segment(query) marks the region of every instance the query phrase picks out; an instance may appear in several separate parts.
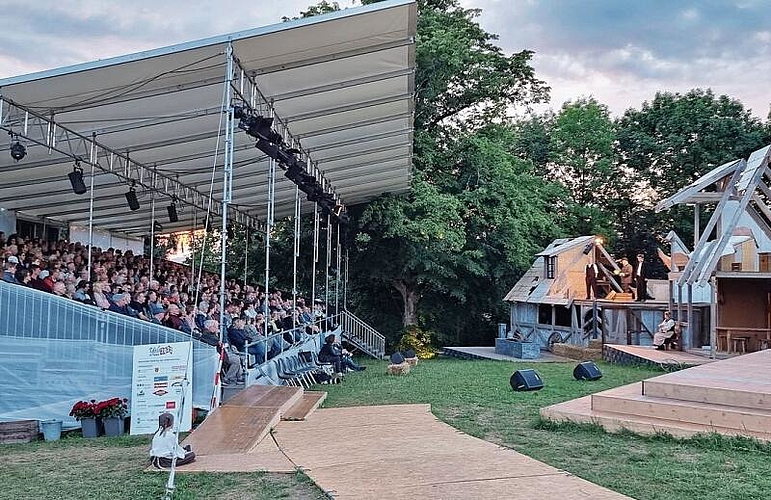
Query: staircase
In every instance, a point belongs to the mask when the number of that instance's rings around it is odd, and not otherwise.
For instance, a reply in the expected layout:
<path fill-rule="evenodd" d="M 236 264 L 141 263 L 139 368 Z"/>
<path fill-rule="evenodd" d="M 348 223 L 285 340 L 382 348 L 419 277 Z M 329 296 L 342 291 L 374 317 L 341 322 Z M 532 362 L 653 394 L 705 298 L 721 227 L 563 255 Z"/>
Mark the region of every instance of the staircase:
<path fill-rule="evenodd" d="M 705 364 L 541 409 L 541 416 L 549 420 L 599 424 L 609 431 L 625 429 L 642 434 L 667 433 L 681 438 L 701 433 L 718 433 L 723 435 L 752 437 L 764 441 L 771 441 L 771 349 L 721 361 Z"/>
<path fill-rule="evenodd" d="M 343 310 L 339 318 L 343 339 L 347 341 L 366 354 L 376 359 L 381 359 L 385 357 L 385 337 L 372 327 L 347 310 Z"/>

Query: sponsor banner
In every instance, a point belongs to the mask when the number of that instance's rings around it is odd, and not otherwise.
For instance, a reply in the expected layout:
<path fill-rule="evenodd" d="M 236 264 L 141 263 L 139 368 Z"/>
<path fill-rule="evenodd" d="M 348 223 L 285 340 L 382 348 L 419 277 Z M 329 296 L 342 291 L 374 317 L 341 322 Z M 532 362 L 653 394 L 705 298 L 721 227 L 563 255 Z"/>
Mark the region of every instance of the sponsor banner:
<path fill-rule="evenodd" d="M 192 366 L 192 342 L 152 344 L 134 346 L 133 360 L 132 397 L 130 402 L 131 420 L 131 435 L 152 434 L 158 429 L 158 416 L 165 412 L 171 412 L 177 418 L 181 414 L 180 422 L 175 422 L 178 431 L 183 432 L 191 430 L 192 424 Z M 184 398 L 184 406 L 180 413 L 179 410 Z"/>

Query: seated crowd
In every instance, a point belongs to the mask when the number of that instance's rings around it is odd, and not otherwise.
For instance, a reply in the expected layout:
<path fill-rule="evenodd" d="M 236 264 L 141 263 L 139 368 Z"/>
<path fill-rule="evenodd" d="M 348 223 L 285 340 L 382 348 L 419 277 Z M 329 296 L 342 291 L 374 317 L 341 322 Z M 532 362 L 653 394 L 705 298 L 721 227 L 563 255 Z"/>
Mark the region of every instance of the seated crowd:
<path fill-rule="evenodd" d="M 92 269 L 88 275 L 88 245 L 63 241 L 49 242 L 12 235 L 7 238 L 0 231 L 0 250 L 3 268 L 2 280 L 22 285 L 118 313 L 180 330 L 219 348 L 220 315 L 220 281 L 217 275 L 207 272 L 202 276 L 196 304 L 194 271 L 190 267 L 165 260 L 156 261 L 150 277 L 149 258 L 120 250 L 92 248 Z M 273 357 L 290 346 L 320 331 L 320 323 L 326 315 L 324 304 L 318 301 L 312 307 L 304 298 L 298 298 L 296 304 L 279 290 L 267 294 L 260 288 L 230 280 L 226 283 L 224 320 L 229 343 L 239 352 L 253 355 L 258 363 Z M 232 372 L 226 378 L 235 381 L 241 377 L 240 373 Z"/>

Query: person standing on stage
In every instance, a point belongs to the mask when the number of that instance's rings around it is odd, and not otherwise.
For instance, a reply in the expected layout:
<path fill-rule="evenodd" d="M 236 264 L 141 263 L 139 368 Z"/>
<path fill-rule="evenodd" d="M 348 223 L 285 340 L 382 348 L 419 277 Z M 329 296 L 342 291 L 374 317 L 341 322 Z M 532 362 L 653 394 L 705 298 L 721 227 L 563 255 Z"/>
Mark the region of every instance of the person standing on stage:
<path fill-rule="evenodd" d="M 622 288 L 625 293 L 630 293 L 632 286 L 634 269 L 626 257 L 622 257 L 621 262 L 621 266 L 620 270 L 618 274 L 620 276 Z"/>
<path fill-rule="evenodd" d="M 633 279 L 636 290 L 636 294 L 635 301 L 645 301 L 647 297 L 647 276 L 648 272 L 647 265 L 644 261 L 644 254 L 637 254 L 637 262 L 634 267 Z"/>
<path fill-rule="evenodd" d="M 597 280 L 599 273 L 599 269 L 597 263 L 587 263 L 585 271 L 586 293 L 586 300 L 593 298 L 597 299 L 597 291 L 598 289 L 597 284 Z"/>

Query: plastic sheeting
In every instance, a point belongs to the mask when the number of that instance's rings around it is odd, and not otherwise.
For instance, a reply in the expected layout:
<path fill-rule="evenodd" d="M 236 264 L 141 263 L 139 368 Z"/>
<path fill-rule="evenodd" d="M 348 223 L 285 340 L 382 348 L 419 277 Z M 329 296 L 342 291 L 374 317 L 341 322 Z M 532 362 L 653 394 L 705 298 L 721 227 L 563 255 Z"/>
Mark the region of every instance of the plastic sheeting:
<path fill-rule="evenodd" d="M 78 423 L 68 415 L 72 406 L 78 400 L 101 400 L 115 397 L 130 398 L 131 392 L 133 345 L 191 341 L 191 337 L 185 333 L 148 322 L 138 320 L 16 285 L 0 282 L 0 416 L 0 420 L 34 419 L 38 420 L 54 418 L 63 420 L 65 428 L 77 427 Z M 214 374 L 217 368 L 218 357 L 215 348 L 193 339 L 193 405 L 208 409 L 214 388 Z"/>

